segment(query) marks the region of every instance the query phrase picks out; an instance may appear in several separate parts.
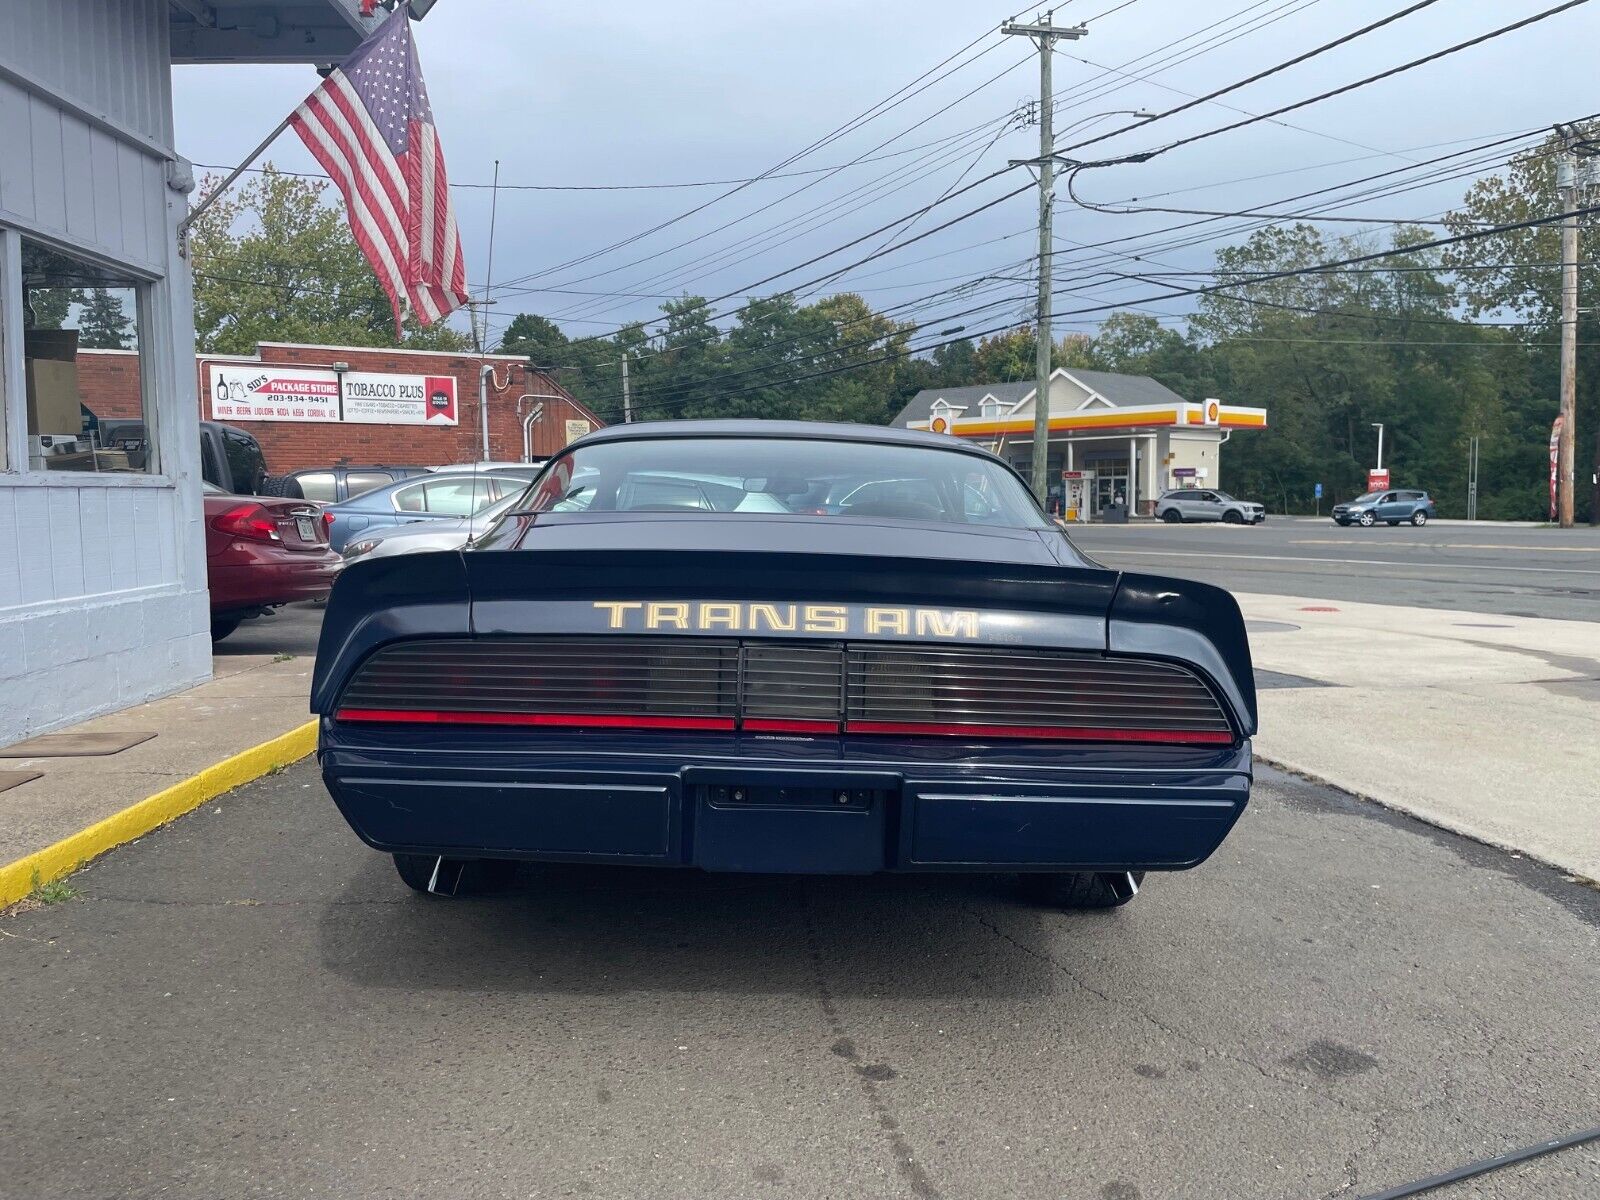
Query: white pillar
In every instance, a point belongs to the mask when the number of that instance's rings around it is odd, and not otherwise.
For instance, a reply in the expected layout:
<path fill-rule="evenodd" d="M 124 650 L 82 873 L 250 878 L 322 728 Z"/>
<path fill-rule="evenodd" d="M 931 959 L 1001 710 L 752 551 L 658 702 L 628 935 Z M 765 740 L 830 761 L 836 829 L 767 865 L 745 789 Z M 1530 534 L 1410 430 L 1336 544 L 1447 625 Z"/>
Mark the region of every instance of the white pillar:
<path fill-rule="evenodd" d="M 1130 456 L 1129 461 L 1127 505 L 1130 514 L 1136 511 L 1137 504 L 1138 486 L 1137 438 L 1130 438 L 1129 445 Z"/>
<path fill-rule="evenodd" d="M 1066 439 L 1065 446 L 1065 469 L 1069 471 L 1074 470 L 1073 444 L 1069 433 Z"/>

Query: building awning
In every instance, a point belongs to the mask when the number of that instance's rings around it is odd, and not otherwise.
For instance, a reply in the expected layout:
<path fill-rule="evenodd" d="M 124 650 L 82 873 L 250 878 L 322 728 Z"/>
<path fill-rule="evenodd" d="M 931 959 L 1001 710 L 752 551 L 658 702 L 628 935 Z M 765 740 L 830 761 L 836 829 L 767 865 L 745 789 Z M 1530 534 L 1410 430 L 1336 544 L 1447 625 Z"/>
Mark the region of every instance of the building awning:
<path fill-rule="evenodd" d="M 173 63 L 336 63 L 348 55 L 388 12 L 380 7 L 371 18 L 361 16 L 361 0 L 168 0 L 171 56 Z"/>
<path fill-rule="evenodd" d="M 1050 416 L 1049 423 L 1050 434 L 1085 435 L 1149 432 L 1173 428 L 1191 428 L 1195 430 L 1267 428 L 1266 409 L 1222 404 L 1216 405 L 1215 420 L 1207 422 L 1207 403 L 1185 403 L 1177 405 L 1130 406 L 1111 409 L 1099 408 Z M 946 420 L 943 428 L 936 428 L 938 419 L 908 423 L 910 428 L 949 433 L 960 437 L 983 438 L 1018 435 L 1032 436 L 1035 418 L 1029 415 L 994 418 L 957 418 Z"/>

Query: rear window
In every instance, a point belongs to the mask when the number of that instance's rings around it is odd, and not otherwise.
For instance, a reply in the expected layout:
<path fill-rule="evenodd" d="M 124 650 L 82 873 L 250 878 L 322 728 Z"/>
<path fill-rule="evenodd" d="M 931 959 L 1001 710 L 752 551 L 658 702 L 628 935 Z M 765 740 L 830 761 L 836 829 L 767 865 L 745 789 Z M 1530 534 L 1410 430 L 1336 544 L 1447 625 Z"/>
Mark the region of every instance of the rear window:
<path fill-rule="evenodd" d="M 300 474 L 293 478 L 302 498 L 313 501 L 331 503 L 337 500 L 335 478 L 332 472 L 320 471 Z"/>
<path fill-rule="evenodd" d="M 354 498 L 369 491 L 389 484 L 394 481 L 389 473 L 380 471 L 350 471 L 346 473 L 347 498 Z"/>
<path fill-rule="evenodd" d="M 1021 528 L 1050 527 L 1019 479 L 1000 464 L 962 452 L 903 445 L 760 437 L 754 438 L 659 438 L 586 445 L 556 459 L 532 493 L 527 506 L 533 512 L 688 512 L 796 515 L 821 519 L 852 517 Z"/>

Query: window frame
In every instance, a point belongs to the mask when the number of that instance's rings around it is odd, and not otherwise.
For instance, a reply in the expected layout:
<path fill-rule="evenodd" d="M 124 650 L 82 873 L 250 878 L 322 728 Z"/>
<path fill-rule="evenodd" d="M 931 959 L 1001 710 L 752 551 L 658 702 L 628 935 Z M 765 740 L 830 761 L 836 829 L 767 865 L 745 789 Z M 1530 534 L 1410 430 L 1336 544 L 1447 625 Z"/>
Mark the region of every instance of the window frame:
<path fill-rule="evenodd" d="M 169 488 L 174 485 L 163 464 L 161 414 L 150 388 L 157 361 L 155 341 L 168 325 L 157 320 L 156 293 L 171 280 L 147 265 L 65 240 L 37 229 L 0 222 L 0 486 L 129 487 Z M 140 409 L 148 450 L 148 465 L 144 471 L 112 472 L 35 470 L 29 465 L 26 411 L 26 363 L 23 333 L 25 323 L 22 278 L 22 240 L 80 260 L 86 264 L 125 275 L 135 294 L 134 312 L 140 385 Z"/>

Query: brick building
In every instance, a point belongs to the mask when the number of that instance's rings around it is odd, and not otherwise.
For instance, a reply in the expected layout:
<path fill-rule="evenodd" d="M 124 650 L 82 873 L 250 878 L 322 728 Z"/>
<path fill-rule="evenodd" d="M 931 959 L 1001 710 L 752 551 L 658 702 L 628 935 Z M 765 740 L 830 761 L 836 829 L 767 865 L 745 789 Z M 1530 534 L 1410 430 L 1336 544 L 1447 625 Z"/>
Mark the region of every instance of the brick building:
<path fill-rule="evenodd" d="M 201 416 L 247 428 L 260 442 L 273 475 L 339 462 L 444 465 L 484 460 L 479 393 L 480 367 L 493 368 L 488 382 L 489 460 L 522 460 L 525 416 L 536 414 L 528 427 L 531 457 L 546 458 L 577 437 L 604 422 L 546 375 L 530 368 L 525 357 L 356 347 L 262 343 L 254 356 L 198 355 L 196 365 Z M 386 424 L 381 418 L 332 420 L 341 401 L 365 381 L 374 391 L 394 390 L 383 382 L 398 379 L 453 380 L 449 420 Z M 134 351 L 78 350 L 77 381 L 83 404 L 101 420 L 138 418 L 140 411 L 139 355 Z M 245 378 L 251 382 L 276 375 L 272 368 L 285 368 L 282 377 L 331 398 L 277 411 L 291 414 L 269 420 L 240 414 L 239 406 L 213 402 L 213 381 Z M 321 412 L 328 414 L 324 419 L 298 419 L 293 412 Z"/>

